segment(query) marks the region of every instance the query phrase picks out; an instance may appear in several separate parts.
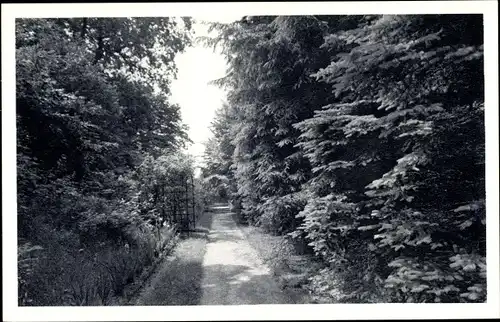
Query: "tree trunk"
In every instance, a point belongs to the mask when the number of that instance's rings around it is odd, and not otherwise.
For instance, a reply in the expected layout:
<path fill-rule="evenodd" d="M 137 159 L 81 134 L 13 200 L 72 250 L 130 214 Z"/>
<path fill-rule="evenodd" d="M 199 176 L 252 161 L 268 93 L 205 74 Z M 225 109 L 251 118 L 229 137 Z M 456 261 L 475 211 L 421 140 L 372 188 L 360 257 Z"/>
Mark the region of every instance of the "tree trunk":
<path fill-rule="evenodd" d="M 94 60 L 94 64 L 98 64 L 96 63 L 102 58 L 104 53 L 103 49 L 104 45 L 103 38 L 103 31 L 102 26 L 99 26 L 98 29 L 97 47 Z"/>
<path fill-rule="evenodd" d="M 88 20 L 87 18 L 83 18 L 82 20 L 82 24 L 81 28 L 80 35 L 82 39 L 85 38 L 87 30 Z"/>

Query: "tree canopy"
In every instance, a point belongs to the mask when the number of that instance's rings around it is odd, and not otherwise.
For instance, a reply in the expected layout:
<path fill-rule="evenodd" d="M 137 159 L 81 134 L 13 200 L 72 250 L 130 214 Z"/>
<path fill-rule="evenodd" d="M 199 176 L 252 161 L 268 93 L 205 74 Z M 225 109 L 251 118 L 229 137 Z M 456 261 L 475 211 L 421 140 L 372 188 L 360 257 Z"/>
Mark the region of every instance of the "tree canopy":
<path fill-rule="evenodd" d="M 191 19 L 166 18 L 96 18 L 16 19 L 16 114 L 17 118 L 18 228 L 20 264 L 19 271 L 20 288 L 19 297 L 21 305 L 93 304 L 95 300 L 89 292 L 93 289 L 101 289 L 100 298 L 104 303 L 110 294 L 103 292 L 108 285 L 113 285 L 115 293 L 119 293 L 128 277 L 139 272 L 153 257 L 153 249 L 163 241 L 154 233 L 167 223 L 165 200 L 159 193 L 160 187 L 181 185 L 193 171 L 193 163 L 181 153 L 188 140 L 186 126 L 182 123 L 179 106 L 169 103 L 169 85 L 176 71 L 173 57 L 191 43 Z M 102 265 L 96 268 L 91 278 L 84 277 L 97 258 Z M 76 287 L 87 281 L 95 286 Z M 130 252 L 124 252 L 124 245 L 130 245 Z M 71 286 L 73 291 L 65 295 Z"/>

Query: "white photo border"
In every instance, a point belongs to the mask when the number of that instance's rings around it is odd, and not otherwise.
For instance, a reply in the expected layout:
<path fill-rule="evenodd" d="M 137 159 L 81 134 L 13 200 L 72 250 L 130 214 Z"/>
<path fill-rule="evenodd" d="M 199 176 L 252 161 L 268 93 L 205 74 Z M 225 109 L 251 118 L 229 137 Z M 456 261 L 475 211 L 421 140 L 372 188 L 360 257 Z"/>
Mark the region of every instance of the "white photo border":
<path fill-rule="evenodd" d="M 499 245 L 499 172 L 498 38 L 498 1 L 431 1 L 331 2 L 288 2 L 163 3 L 112 3 L 44 4 L 2 4 L 2 48 L 2 188 L 3 316 L 6 321 L 99 321 L 180 320 L 328 320 L 387 319 L 500 318 Z M 487 245 L 487 303 L 471 304 L 309 304 L 291 305 L 196 306 L 163 306 L 65 307 L 17 307 L 17 226 L 15 96 L 15 18 L 89 17 L 190 16 L 198 19 L 242 15 L 377 14 L 434 14 L 438 13 L 482 14 L 484 19 L 486 163 Z"/>

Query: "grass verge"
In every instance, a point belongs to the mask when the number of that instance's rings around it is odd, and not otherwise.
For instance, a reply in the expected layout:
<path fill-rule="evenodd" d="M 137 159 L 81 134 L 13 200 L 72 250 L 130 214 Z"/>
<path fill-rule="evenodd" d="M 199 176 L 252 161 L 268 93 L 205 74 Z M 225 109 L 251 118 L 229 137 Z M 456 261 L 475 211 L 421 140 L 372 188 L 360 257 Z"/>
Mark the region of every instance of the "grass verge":
<path fill-rule="evenodd" d="M 264 263 L 268 265 L 283 291 L 297 304 L 315 303 L 316 301 L 310 293 L 309 286 L 309 277 L 315 275 L 321 269 L 321 264 L 317 262 L 310 256 L 297 254 L 292 244 L 283 236 L 274 236 L 267 233 L 261 228 L 249 225 L 241 224 L 238 220 L 237 216 L 233 212 L 233 218 L 253 248 L 256 249 Z"/>
<path fill-rule="evenodd" d="M 206 233 L 209 231 L 212 219 L 212 213 L 205 213 L 200 219 L 196 231 L 181 237 L 171 254 L 164 259 L 146 285 L 134 298 L 129 301 L 128 305 L 198 305 L 201 298 L 201 282 L 203 277 L 202 264 L 206 249 L 207 240 Z"/>

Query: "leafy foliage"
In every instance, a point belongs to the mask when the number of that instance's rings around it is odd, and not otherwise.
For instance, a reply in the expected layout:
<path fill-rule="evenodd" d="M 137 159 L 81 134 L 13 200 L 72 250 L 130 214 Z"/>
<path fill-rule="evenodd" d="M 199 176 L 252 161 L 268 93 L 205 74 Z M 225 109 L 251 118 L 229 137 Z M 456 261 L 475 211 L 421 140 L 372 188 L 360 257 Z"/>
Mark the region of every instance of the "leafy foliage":
<path fill-rule="evenodd" d="M 170 18 L 102 18 L 62 19 L 16 19 L 16 87 L 18 170 L 19 301 L 21 305 L 75 305 L 108 304 L 111 295 L 119 295 L 127 281 L 137 276 L 145 266 L 151 263 L 172 236 L 172 221 L 167 222 L 164 208 L 167 201 L 151 198 L 158 186 L 170 184 L 181 176 L 192 174 L 192 165 L 178 153 L 188 139 L 180 117 L 179 107 L 168 102 L 170 79 L 175 75 L 174 56 L 190 43 L 190 21 Z"/>
<path fill-rule="evenodd" d="M 478 302 L 486 300 L 485 282 L 484 127 L 483 34 L 481 17 L 476 15 L 387 15 L 389 16 L 245 17 L 231 25 L 215 25 L 221 35 L 211 43 L 222 43 L 230 66 L 227 76 L 216 82 L 229 89 L 228 104 L 231 117 L 224 119 L 234 147 L 230 166 L 225 153 L 224 169 L 231 169 L 243 212 L 251 223 L 260 224 L 273 232 L 307 240 L 312 250 L 324 263 L 325 269 L 311 280 L 318 294 L 348 302 Z M 212 143 L 212 151 L 217 151 L 217 140 Z M 212 167 L 208 172 L 222 174 Z"/>

